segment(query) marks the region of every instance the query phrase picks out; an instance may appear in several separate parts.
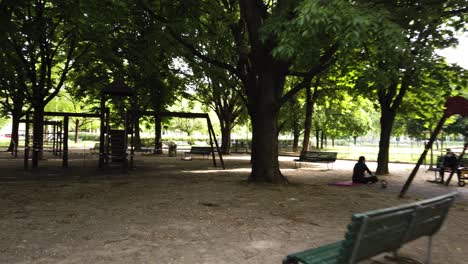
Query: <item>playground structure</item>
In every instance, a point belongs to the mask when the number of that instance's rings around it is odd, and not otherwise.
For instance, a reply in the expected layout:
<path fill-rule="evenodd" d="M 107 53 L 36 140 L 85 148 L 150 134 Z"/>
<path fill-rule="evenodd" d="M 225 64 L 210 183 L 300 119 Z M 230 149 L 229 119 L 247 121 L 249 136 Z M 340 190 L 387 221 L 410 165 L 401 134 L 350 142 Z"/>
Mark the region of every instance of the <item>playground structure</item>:
<path fill-rule="evenodd" d="M 433 143 L 440 132 L 445 122 L 449 117 L 453 115 L 458 114 L 464 117 L 468 117 L 468 101 L 466 98 L 459 96 L 450 97 L 446 100 L 444 113 L 433 132 L 432 132 L 428 142 L 427 143 L 424 150 L 410 175 L 404 185 L 399 195 L 400 198 L 404 197 L 416 174 L 420 166 L 423 162 L 428 152 L 432 147 Z M 464 148 L 462 154 L 458 157 L 459 161 L 462 159 L 468 144 L 465 142 Z M 448 185 L 455 172 L 453 170 L 449 176 L 445 184 Z"/>
<path fill-rule="evenodd" d="M 44 116 L 64 117 L 62 121 L 44 121 L 44 125 L 53 125 L 52 142 L 52 152 L 57 156 L 59 152 L 62 156 L 62 167 L 68 167 L 68 158 L 69 154 L 68 141 L 69 123 L 70 117 L 95 118 L 100 118 L 99 156 L 98 167 L 103 168 L 115 164 L 121 164 L 123 171 L 134 167 L 135 145 L 135 140 L 134 131 L 140 116 L 151 116 L 155 118 L 156 128 L 155 153 L 162 154 L 161 128 L 161 118 L 166 117 L 189 118 L 202 118 L 206 119 L 210 138 L 210 146 L 212 150 L 213 165 L 217 168 L 215 153 L 215 146 L 223 169 L 225 169 L 224 163 L 218 143 L 208 114 L 204 113 L 167 112 L 145 111 L 138 111 L 136 105 L 136 98 L 134 92 L 127 86 L 121 82 L 115 82 L 101 91 L 100 110 L 96 113 L 44 112 Z M 23 121 L 26 125 L 25 134 L 24 159 L 24 168 L 29 169 L 30 151 L 33 151 L 32 160 L 33 167 L 37 166 L 39 157 L 42 155 L 43 149 L 36 146 L 34 143 L 31 149 L 30 142 L 30 125 L 35 112 L 27 112 Z M 110 118 L 110 108 L 106 107 L 106 103 L 111 97 L 120 99 L 128 97 L 131 108 L 122 113 L 122 122 L 123 126 L 112 125 Z"/>
<path fill-rule="evenodd" d="M 45 125 L 50 124 L 54 125 L 53 142 L 53 151 L 57 156 L 60 152 L 62 155 L 62 167 L 68 167 L 68 133 L 69 121 L 70 117 L 98 118 L 101 116 L 99 114 L 87 113 L 78 113 L 56 112 L 44 112 L 44 116 L 64 117 L 62 121 L 57 121 L 53 122 L 47 121 L 44 122 Z M 26 112 L 24 123 L 26 124 L 25 129 L 25 135 L 24 158 L 24 168 L 27 169 L 29 168 L 29 154 L 31 149 L 30 144 L 30 130 L 29 126 L 32 122 L 30 118 L 34 113 L 32 112 Z M 43 151 L 37 148 L 32 148 L 32 150 L 38 153 Z"/>

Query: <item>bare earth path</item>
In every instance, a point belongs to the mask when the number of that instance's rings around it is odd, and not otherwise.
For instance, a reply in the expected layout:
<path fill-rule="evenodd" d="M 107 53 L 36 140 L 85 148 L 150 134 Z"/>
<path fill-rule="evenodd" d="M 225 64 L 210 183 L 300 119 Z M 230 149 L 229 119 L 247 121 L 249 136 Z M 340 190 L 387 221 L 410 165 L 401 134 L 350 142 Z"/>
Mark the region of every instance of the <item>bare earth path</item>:
<path fill-rule="evenodd" d="M 331 171 L 322 164 L 308 164 L 296 170 L 291 157 L 281 157 L 282 171 L 292 183 L 285 186 L 247 184 L 245 180 L 249 173 L 249 155 L 233 155 L 225 158 L 227 170 L 216 169 L 209 160 L 184 161 L 172 157 L 136 156 L 137 168 L 126 174 L 115 168 L 103 172 L 96 169 L 96 161 L 81 157 L 70 161 L 71 168 L 62 171 L 59 160 L 44 161 L 41 166 L 48 166 L 36 173 L 24 172 L 21 160 L 0 159 L 0 263 L 279 263 L 286 254 L 342 239 L 351 214 L 400 204 L 452 191 L 459 191 L 460 195 L 440 233 L 434 238 L 433 263 L 467 264 L 468 234 L 465 225 L 468 220 L 468 187 L 457 187 L 455 181 L 448 187 L 427 183 L 427 179 L 433 179 L 433 174 L 421 168 L 405 199 L 398 199 L 397 195 L 414 165 L 390 164 L 391 175 L 383 177 L 390 183 L 386 190 L 377 185 L 369 185 L 354 187 L 338 187 L 327 185 L 332 181 L 350 179 L 353 161 L 337 161 Z M 422 260 L 425 253 L 426 240 L 422 239 L 403 247 L 403 254 Z M 369 163 L 370 170 L 375 170 L 375 163 Z M 379 255 L 375 260 L 387 263 Z"/>

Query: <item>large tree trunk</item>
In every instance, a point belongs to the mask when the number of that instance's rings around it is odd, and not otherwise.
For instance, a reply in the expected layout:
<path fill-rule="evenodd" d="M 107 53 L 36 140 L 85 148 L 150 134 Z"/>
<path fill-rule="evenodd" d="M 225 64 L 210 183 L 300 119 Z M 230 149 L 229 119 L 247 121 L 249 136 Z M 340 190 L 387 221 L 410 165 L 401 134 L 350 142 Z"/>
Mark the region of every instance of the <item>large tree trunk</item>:
<path fill-rule="evenodd" d="M 252 171 L 249 178 L 249 181 L 258 182 L 273 182 L 271 183 L 285 182 L 286 178 L 282 174 L 279 169 L 278 152 L 277 123 L 276 123 L 278 116 L 277 112 L 265 111 L 261 108 L 268 108 L 263 101 L 263 104 L 257 106 L 257 113 L 251 117 L 252 123 L 252 155 L 251 159 L 252 165 Z"/>
<path fill-rule="evenodd" d="M 268 17 L 265 7 L 265 3 L 261 1 L 241 0 L 239 3 L 241 16 L 245 23 L 248 33 L 251 48 L 248 55 L 248 63 L 246 58 L 242 58 L 244 64 L 247 68 L 243 80 L 247 94 L 247 106 L 252 124 L 252 154 L 251 158 L 252 170 L 248 181 L 257 182 L 284 183 L 288 181 L 282 174 L 279 169 L 278 152 L 278 128 L 277 124 L 280 106 L 285 80 L 289 67 L 288 63 L 273 57 L 272 52 L 273 48 L 277 45 L 274 38 L 262 39 L 260 32 L 264 22 Z"/>
<path fill-rule="evenodd" d="M 287 180 L 282 174 L 279 169 L 278 152 L 278 129 L 277 124 L 279 112 L 278 104 L 281 94 L 280 92 L 284 84 L 285 75 L 281 73 L 282 68 L 278 66 L 274 66 L 272 61 L 266 60 L 263 65 L 265 67 L 263 72 L 259 72 L 258 82 L 252 82 L 256 85 L 248 87 L 249 93 L 249 99 L 248 108 L 252 123 L 252 154 L 251 158 L 252 166 L 252 171 L 248 181 L 278 183 L 287 182 Z"/>
<path fill-rule="evenodd" d="M 380 123 L 381 127 L 377 165 L 376 174 L 381 175 L 390 173 L 388 167 L 389 158 L 390 138 L 397 111 L 401 104 L 404 96 L 408 88 L 412 73 L 408 72 L 401 80 L 401 84 L 397 81 L 392 82 L 385 91 L 383 90 L 379 91 L 379 100 L 381 111 Z M 401 88 L 398 90 L 398 85 Z"/>
<path fill-rule="evenodd" d="M 34 108 L 33 132 L 33 144 L 32 163 L 32 167 L 37 169 L 39 165 L 39 161 L 42 157 L 43 145 L 44 123 L 44 107 L 42 103 L 43 102 L 40 103 L 35 105 Z"/>
<path fill-rule="evenodd" d="M 221 129 L 221 153 L 226 155 L 230 154 L 231 138 L 231 125 L 230 123 L 229 125 L 227 120 L 225 120 L 225 124 Z"/>
<path fill-rule="evenodd" d="M 12 152 L 14 152 L 18 145 L 19 141 L 19 127 L 21 116 L 22 116 L 21 113 L 17 113 L 15 112 L 13 113 L 12 114 L 12 128 L 11 135 L 10 144 L 7 151 Z"/>
<path fill-rule="evenodd" d="M 388 109 L 382 108 L 382 114 L 380 120 L 381 130 L 380 134 L 379 149 L 377 161 L 377 167 L 376 174 L 381 175 L 388 174 L 389 172 L 388 165 L 389 159 L 390 139 L 393 125 L 395 117 L 395 113 Z"/>

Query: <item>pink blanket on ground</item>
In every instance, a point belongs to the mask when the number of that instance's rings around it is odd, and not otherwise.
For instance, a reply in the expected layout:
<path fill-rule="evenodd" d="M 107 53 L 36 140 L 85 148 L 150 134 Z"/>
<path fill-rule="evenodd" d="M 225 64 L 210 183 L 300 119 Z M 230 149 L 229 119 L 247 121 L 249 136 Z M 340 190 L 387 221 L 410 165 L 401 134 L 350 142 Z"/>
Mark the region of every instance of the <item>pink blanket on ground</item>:
<path fill-rule="evenodd" d="M 349 181 L 340 181 L 329 183 L 329 185 L 335 186 L 346 187 L 359 186 L 364 184 L 360 183 L 353 183 L 352 180 L 347 180 Z"/>

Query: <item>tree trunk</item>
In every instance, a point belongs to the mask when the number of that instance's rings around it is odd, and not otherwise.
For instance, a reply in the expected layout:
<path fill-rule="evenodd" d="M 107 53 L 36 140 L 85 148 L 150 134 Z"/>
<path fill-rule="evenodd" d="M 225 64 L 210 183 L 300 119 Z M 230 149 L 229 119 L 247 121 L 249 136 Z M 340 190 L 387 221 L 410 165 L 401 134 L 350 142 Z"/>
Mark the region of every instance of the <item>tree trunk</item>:
<path fill-rule="evenodd" d="M 160 154 L 164 153 L 162 151 L 162 121 L 160 116 L 158 114 L 155 118 L 155 152 L 156 154 Z"/>
<path fill-rule="evenodd" d="M 395 113 L 387 109 L 382 109 L 382 114 L 380 120 L 381 130 L 380 134 L 379 149 L 377 161 L 377 165 L 376 174 L 381 175 L 388 174 L 389 172 L 388 165 L 389 159 L 390 139 L 393 125 L 395 117 Z"/>
<path fill-rule="evenodd" d="M 401 104 L 404 96 L 409 86 L 412 74 L 409 70 L 402 79 L 400 84 L 398 81 L 391 82 L 386 91 L 383 90 L 379 91 L 379 100 L 381 111 L 380 123 L 381 127 L 377 165 L 376 174 L 381 175 L 390 173 L 388 167 L 389 158 L 390 138 L 397 111 Z M 398 85 L 401 88 L 398 90 Z"/>
<path fill-rule="evenodd" d="M 79 119 L 76 119 L 75 121 L 75 125 L 74 138 L 74 142 L 77 143 L 78 143 L 78 139 L 79 123 Z"/>
<path fill-rule="evenodd" d="M 312 96 L 311 88 L 310 87 L 306 89 L 306 111 L 304 127 L 304 133 L 303 144 L 301 153 L 303 153 L 309 150 L 310 136 L 310 135 L 312 124 L 313 107 Z"/>
<path fill-rule="evenodd" d="M 15 111 L 12 115 L 12 128 L 11 135 L 10 144 L 7 151 L 10 152 L 14 152 L 18 145 L 19 139 L 19 127 L 21 116 L 22 116 L 21 113 L 17 113 Z"/>
<path fill-rule="evenodd" d="M 318 89 L 320 82 L 320 78 L 316 76 L 316 80 L 313 95 L 309 86 L 306 90 L 306 112 L 304 128 L 304 132 L 303 147 L 301 152 L 309 151 L 310 137 L 312 126 L 312 121 L 315 103 L 319 95 Z"/>
<path fill-rule="evenodd" d="M 264 71 L 259 73 L 258 82 L 253 82 L 254 86 L 247 87 L 249 91 L 249 98 L 248 109 L 252 124 L 252 154 L 251 158 L 252 166 L 252 171 L 249 177 L 249 181 L 258 182 L 285 183 L 287 180 L 282 174 L 279 169 L 278 152 L 278 129 L 277 124 L 279 112 L 278 102 L 281 97 L 281 91 L 284 84 L 285 75 L 278 72 L 281 68 L 274 67 L 272 62 L 264 61 Z"/>
<path fill-rule="evenodd" d="M 300 134 L 299 124 L 295 122 L 294 124 L 293 131 L 293 143 L 292 150 L 293 152 L 297 152 L 298 148 L 298 146 Z"/>
<path fill-rule="evenodd" d="M 324 147 L 325 135 L 324 131 L 322 131 L 320 141 L 320 148 L 323 149 Z"/>
<path fill-rule="evenodd" d="M 316 149 L 319 149 L 320 135 L 320 130 L 318 129 L 316 129 Z"/>
<path fill-rule="evenodd" d="M 231 138 L 231 128 L 230 130 L 231 125 L 225 120 L 225 124 L 224 127 L 221 128 L 221 153 L 226 155 L 230 154 Z"/>
<path fill-rule="evenodd" d="M 252 165 L 252 171 L 248 181 L 259 182 L 273 182 L 271 183 L 285 182 L 286 178 L 282 174 L 279 169 L 278 153 L 277 122 L 278 114 L 267 111 L 262 111 L 261 108 L 265 108 L 265 104 L 263 107 L 258 107 L 258 112 L 252 118 L 252 159 L 251 157 Z"/>
<path fill-rule="evenodd" d="M 33 144 L 32 163 L 32 167 L 37 169 L 39 165 L 39 161 L 42 157 L 43 146 L 44 126 L 44 107 L 41 101 L 41 103 L 35 105 L 34 109 L 33 132 Z"/>
<path fill-rule="evenodd" d="M 139 122 L 139 116 L 136 116 L 137 119 L 134 125 L 134 141 L 135 147 L 134 145 L 135 150 L 136 150 L 140 151 L 142 146 L 140 131 Z"/>

